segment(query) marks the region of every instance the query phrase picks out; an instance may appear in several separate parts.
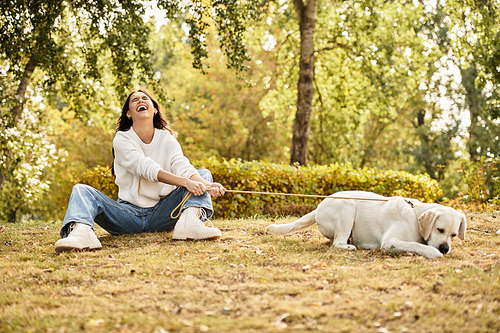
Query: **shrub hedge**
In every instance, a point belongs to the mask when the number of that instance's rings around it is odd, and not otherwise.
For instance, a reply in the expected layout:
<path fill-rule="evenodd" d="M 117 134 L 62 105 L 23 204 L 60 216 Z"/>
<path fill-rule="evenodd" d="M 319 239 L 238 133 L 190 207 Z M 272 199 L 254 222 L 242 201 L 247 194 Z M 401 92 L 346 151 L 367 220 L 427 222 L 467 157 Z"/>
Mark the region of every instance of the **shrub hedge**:
<path fill-rule="evenodd" d="M 199 161 L 193 163 L 196 167 L 209 169 L 212 173 L 215 181 L 220 183 L 230 190 L 303 194 L 326 195 L 345 190 L 361 190 L 373 192 L 386 196 L 402 196 L 415 198 L 425 202 L 434 202 L 443 194 L 438 183 L 427 175 L 414 175 L 401 171 L 369 169 L 354 169 L 349 165 L 339 165 L 302 167 L 264 162 L 250 162 L 233 159 L 229 160 L 210 159 Z M 322 199 L 318 198 L 238 193 L 228 193 L 224 196 L 212 199 L 217 218 L 233 218 L 260 215 L 301 215 L 314 209 Z M 100 190 L 107 195 L 116 199 L 117 195 L 117 189 L 110 171 L 105 167 L 98 167 L 93 170 L 89 170 L 78 178 L 77 182 L 88 184 Z"/>
<path fill-rule="evenodd" d="M 89 170 L 73 179 L 74 184 L 80 183 L 89 185 L 97 189 L 109 197 L 117 200 L 118 196 L 118 188 L 115 183 L 111 171 L 109 167 L 98 166 L 93 169 Z"/>

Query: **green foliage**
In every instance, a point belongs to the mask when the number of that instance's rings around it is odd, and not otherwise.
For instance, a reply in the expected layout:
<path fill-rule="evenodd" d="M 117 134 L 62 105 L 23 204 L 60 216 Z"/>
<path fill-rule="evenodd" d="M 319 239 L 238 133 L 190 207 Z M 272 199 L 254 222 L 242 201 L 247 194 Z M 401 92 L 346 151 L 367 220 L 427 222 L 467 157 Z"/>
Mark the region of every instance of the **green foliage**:
<path fill-rule="evenodd" d="M 461 170 L 462 172 L 463 180 L 467 186 L 467 192 L 462 194 L 462 201 L 469 203 L 477 203 L 481 204 L 491 200 L 495 203 L 499 202 L 498 196 L 500 195 L 499 180 L 495 173 L 498 169 L 499 160 L 495 159 L 489 159 L 483 156 L 477 161 L 463 161 Z"/>
<path fill-rule="evenodd" d="M 220 160 L 212 158 L 194 163 L 197 167 L 209 169 L 212 173 L 215 181 L 220 183 L 230 190 L 317 195 L 326 196 L 338 191 L 351 190 L 361 190 L 374 192 L 386 196 L 402 196 L 416 198 L 425 202 L 432 202 L 437 200 L 441 194 L 438 183 L 426 175 L 413 175 L 405 172 L 371 169 L 354 169 L 349 165 L 342 165 L 336 164 L 328 166 L 301 167 L 265 162 L 246 162 L 239 160 Z M 236 193 L 228 193 L 224 196 L 213 199 L 215 212 L 217 217 L 231 218 L 263 214 L 275 216 L 280 215 L 300 215 L 314 209 L 322 198 Z M 117 189 L 109 169 L 105 167 L 97 167 L 75 178 L 75 183 L 84 183 L 94 187 L 113 198 L 117 199 Z"/>
<path fill-rule="evenodd" d="M 319 3 L 315 36 L 315 94 L 311 119 L 311 133 L 308 145 L 308 162 L 312 164 L 351 163 L 356 167 L 364 166 L 391 169 L 411 170 L 415 164 L 410 150 L 417 140 L 414 127 L 413 102 L 422 100 L 425 95 L 418 87 L 429 69 L 428 63 L 432 63 L 441 56 L 434 51 L 434 47 L 416 32 L 422 15 L 422 7 L 412 2 L 390 2 L 379 0 L 353 0 L 341 2 L 324 0 Z M 285 20 L 282 15 L 276 15 L 268 33 L 277 38 L 277 46 L 272 52 L 276 54 L 277 70 L 275 84 L 261 102 L 264 112 L 278 115 L 277 119 L 288 125 L 288 117 L 293 116 L 297 94 L 297 89 L 300 36 L 296 22 L 292 19 Z"/>
<path fill-rule="evenodd" d="M 451 129 L 446 129 L 444 128 L 440 131 L 431 131 L 428 126 L 417 126 L 416 133 L 420 140 L 419 145 L 417 145 L 411 150 L 418 164 L 424 168 L 425 172 L 435 179 L 439 181 L 443 180 L 445 176 L 446 167 L 456 159 L 455 154 L 456 149 L 456 144 L 454 144 L 453 139 L 457 134 L 457 128 Z"/>
<path fill-rule="evenodd" d="M 0 108 L 0 150 L 2 154 L 0 158 L 0 177 L 2 181 L 0 185 L 0 220 L 12 222 L 16 220 L 16 216 L 23 214 L 34 214 L 40 202 L 46 197 L 51 181 L 45 177 L 45 172 L 55 164 L 61 156 L 61 152 L 47 138 L 46 120 L 42 119 L 37 105 L 33 103 L 28 103 L 26 110 L 22 113 L 20 121 L 14 121 L 9 109 L 10 103 L 4 103 Z"/>
<path fill-rule="evenodd" d="M 193 68 L 204 70 L 209 66 L 205 61 L 208 56 L 207 44 L 208 36 L 210 33 L 211 24 L 214 24 L 217 32 L 215 38 L 219 41 L 221 50 L 226 57 L 228 68 L 232 68 L 238 71 L 242 71 L 247 69 L 245 62 L 250 59 L 245 41 L 245 33 L 249 24 L 262 17 L 267 9 L 267 1 L 249 1 L 213 0 L 193 2 L 189 1 L 158 0 L 158 8 L 165 10 L 165 16 L 170 20 L 176 20 L 181 17 L 188 28 L 188 42 L 191 46 L 191 52 L 193 56 Z"/>
<path fill-rule="evenodd" d="M 106 195 L 116 200 L 117 200 L 118 196 L 118 188 L 114 182 L 114 178 L 109 167 L 97 166 L 76 177 L 73 181 L 75 184 L 80 183 L 89 185 L 97 189 Z"/>
<path fill-rule="evenodd" d="M 205 1 L 199 2 L 159 1 L 159 7 L 167 10 L 167 27 L 156 32 L 143 19 L 144 3 L 137 1 L 3 1 L 0 24 L 0 78 L 0 99 L 3 103 L 0 178 L 6 177 L 0 205 L 2 210 L 17 209 L 24 213 L 37 210 L 42 206 L 59 214 L 65 206 L 71 185 L 70 176 L 109 162 L 111 138 L 122 98 L 134 84 L 149 82 L 169 91 L 169 117 L 186 154 L 193 161 L 209 157 L 280 162 L 287 160 L 296 101 L 300 42 L 298 25 L 290 2 Z M 336 1 L 322 0 L 319 5 L 315 37 L 316 79 L 308 162 L 321 165 L 335 163 L 374 168 L 404 170 L 415 174 L 426 172 L 438 180 L 446 179 L 456 194 L 466 182 L 473 197 L 488 201 L 495 197 L 496 172 L 488 182 L 474 166 L 464 166 L 465 183 L 458 172 L 450 177 L 450 163 L 454 163 L 462 142 L 457 143 L 459 121 L 475 97 L 478 112 L 470 117 L 476 128 L 468 127 L 471 151 L 494 157 L 500 154 L 498 142 L 499 26 L 498 0 L 486 0 L 479 5 L 472 0 L 439 2 L 434 7 L 425 1 L 390 2 L 379 0 Z M 57 124 L 52 128 L 43 122 L 29 123 L 29 131 L 8 119 L 9 110 L 19 101 L 16 92 L 29 59 L 36 59 L 36 69 L 25 97 L 22 121 L 35 115 Z M 290 212 L 306 203 L 314 206 L 318 201 L 301 201 L 288 197 L 282 202 L 262 198 L 252 212 Z M 445 53 L 455 63 L 464 61 L 463 74 L 475 74 L 460 82 L 444 77 L 437 83 L 438 68 L 446 68 Z M 457 107 L 453 115 L 445 114 L 437 102 L 441 87 L 447 88 L 446 97 Z M 225 68 L 225 63 L 239 70 L 248 69 L 246 83 Z M 68 155 L 50 168 L 62 148 Z M 195 67 L 207 72 L 205 76 L 190 68 L 194 58 Z M 27 100 L 36 100 L 46 108 L 33 107 Z M 463 91 L 466 82 L 471 84 L 474 93 Z M 232 194 L 214 202 L 223 204 Z M 278 185 L 270 183 L 269 187 L 281 192 Z M 441 123 L 452 117 L 451 125 Z M 474 60 L 477 71 L 467 61 Z M 255 19 L 266 22 L 256 26 Z M 50 180 L 51 192 L 45 192 Z M 290 191 L 300 189 L 289 184 Z M 32 190 L 39 199 L 33 201 Z M 176 33 L 166 31 L 175 27 Z"/>
<path fill-rule="evenodd" d="M 26 193 L 26 189 L 37 191 L 41 173 L 51 176 L 54 187 L 51 197 L 46 200 L 45 209 L 59 212 L 62 199 L 61 193 L 67 193 L 68 178 L 66 169 L 79 168 L 73 162 L 87 161 L 90 168 L 94 165 L 92 159 L 72 151 L 70 163 L 62 163 L 58 167 L 60 174 L 48 168 L 46 161 L 37 162 L 38 157 L 45 158 L 41 150 L 54 151 L 53 142 L 49 142 L 49 135 L 63 147 L 69 146 L 63 141 L 57 141 L 63 136 L 71 140 L 72 133 L 66 136 L 55 130 L 50 133 L 46 128 L 34 129 L 30 133 L 40 134 L 35 150 L 21 143 L 32 140 L 29 134 L 16 133 L 15 140 L 8 130 L 24 126 L 15 124 L 31 114 L 25 110 L 32 98 L 61 112 L 57 121 L 65 122 L 70 118 L 79 118 L 85 121 L 85 125 L 103 128 L 106 136 L 110 129 L 109 119 L 117 120 L 114 102 L 123 99 L 135 85 L 141 84 L 156 92 L 157 98 L 162 104 L 166 99 L 157 79 L 161 77 L 151 67 L 152 54 L 149 42 L 153 27 L 144 17 L 148 4 L 138 0 L 122 1 L 97 0 L 79 1 L 34 0 L 30 1 L 4 1 L 0 3 L 2 18 L 0 22 L 0 72 L 2 80 L 0 87 L 0 98 L 6 111 L 2 110 L 0 117 L 8 115 L 7 105 L 14 110 L 14 119 L 6 118 L 0 127 L 0 131 L 10 137 L 1 142 L 0 187 L 1 193 L 0 208 L 9 207 L 14 216 L 23 207 L 32 212 L 37 209 L 31 200 L 32 194 Z M 168 10 L 166 16 L 173 19 L 177 17 L 190 25 L 190 40 L 182 41 L 192 47 L 196 65 L 197 55 L 206 56 L 206 51 L 202 41 L 206 40 L 204 29 L 208 27 L 214 10 L 217 17 L 213 17 L 224 53 L 228 58 L 229 66 L 241 70 L 245 68 L 244 63 L 248 58 L 243 40 L 247 20 L 257 18 L 265 7 L 256 2 L 217 1 L 198 12 L 200 3 L 182 5 L 178 1 L 160 2 L 160 7 Z M 26 161 L 33 166 L 33 172 L 21 172 L 17 165 L 26 165 Z M 87 138 L 77 137 L 77 144 L 84 142 Z M 17 141 L 15 151 L 8 145 Z M 44 117 L 44 107 L 37 110 Z M 46 112 L 47 118 L 54 115 Z M 18 152 L 21 158 L 15 157 Z"/>
<path fill-rule="evenodd" d="M 500 61 L 500 2 L 497 0 L 484 0 L 479 2 L 472 0 L 448 0 L 444 8 L 455 28 L 454 39 L 454 51 L 463 62 L 465 58 L 477 64 L 481 73 L 478 79 L 480 86 L 490 85 L 492 84 L 496 86 L 500 85 L 500 72 L 497 65 Z M 499 108 L 498 92 L 495 93 L 495 89 L 491 89 L 493 95 L 497 98 L 496 107 Z"/>
<path fill-rule="evenodd" d="M 37 0 L 28 2 L 22 1 L 3 1 L 0 6 L 3 15 L 0 24 L 0 45 L 2 49 L 0 56 L 1 60 L 9 65 L 9 71 L 13 73 L 17 79 L 30 74 L 24 69 L 29 58 L 39 70 L 44 72 L 44 86 L 58 86 L 60 94 L 75 101 L 75 106 L 92 96 L 100 89 L 100 82 L 105 76 L 104 69 L 109 69 L 116 79 L 114 86 L 120 97 L 127 96 L 130 85 L 138 81 L 155 84 L 154 77 L 149 59 L 151 53 L 146 42 L 151 29 L 143 19 L 144 7 L 140 1 L 109 1 L 105 0 L 85 1 L 70 1 L 66 2 Z M 79 111 L 86 113 L 90 112 L 82 106 Z M 107 59 L 106 63 L 101 62 L 103 58 Z M 24 95 L 17 98 L 23 99 Z"/>
<path fill-rule="evenodd" d="M 252 62 L 249 66 L 247 74 L 251 76 L 252 85 L 234 76 L 234 71 L 226 68 L 222 54 L 217 52 L 218 45 L 209 42 L 209 49 L 213 54 L 207 62 L 211 65 L 204 75 L 200 75 L 199 71 L 189 67 L 189 46 L 181 44 L 182 35 L 177 23 L 158 30 L 158 37 L 152 43 L 152 47 L 155 51 L 155 66 L 162 75 L 163 80 L 169 83 L 164 86 L 171 96 L 176 96 L 167 110 L 172 129 L 178 133 L 177 137 L 185 154 L 191 160 L 199 160 L 214 156 L 218 158 L 241 158 L 245 160 L 269 160 L 275 162 L 286 161 L 284 150 L 289 140 L 288 135 L 289 129 L 276 119 L 274 114 L 265 114 L 258 104 L 266 93 L 265 81 L 271 79 L 267 76 L 273 69 L 273 62 L 265 52 L 255 50 L 254 55 L 259 61 Z"/>
<path fill-rule="evenodd" d="M 0 6 L 2 17 L 0 24 L 0 99 L 2 103 L 0 114 L 0 131 L 3 135 L 0 144 L 2 159 L 0 166 L 0 217 L 15 221 L 20 212 L 33 214 L 40 208 L 39 199 L 44 198 L 49 184 L 53 179 L 45 178 L 58 156 L 59 150 L 49 139 L 51 122 L 46 106 L 52 102 L 61 110 L 68 111 L 67 105 L 90 125 L 110 110 L 103 110 L 108 101 L 116 98 L 113 93 L 122 97 L 127 95 L 131 85 L 138 82 L 155 84 L 149 60 L 150 54 L 147 41 L 150 29 L 141 15 L 145 12 L 141 1 L 109 1 L 105 0 L 85 1 L 73 1 L 35 0 L 31 1 L 1 1 Z M 102 84 L 110 75 L 116 79 L 109 85 L 114 88 L 102 95 L 106 87 Z M 96 117 L 95 109 L 103 111 Z"/>
<path fill-rule="evenodd" d="M 114 133 L 112 129 L 111 124 L 107 126 L 100 123 L 108 123 L 105 114 L 101 117 L 98 113 L 94 114 L 93 122 L 82 123 L 73 113 L 66 110 L 62 111 L 52 109 L 46 112 L 50 114 L 53 124 L 50 134 L 51 142 L 66 153 L 52 169 L 47 177 L 50 177 L 51 183 L 50 189 L 46 197 L 42 198 L 44 212 L 42 214 L 48 217 L 62 219 L 64 215 L 73 184 L 73 175 L 80 175 L 93 168 L 100 165 L 110 165 L 112 162 L 112 141 Z M 114 116 L 116 121 L 118 111 Z"/>
<path fill-rule="evenodd" d="M 468 135 L 465 139 L 471 160 L 479 160 L 480 156 L 495 157 L 499 156 L 499 132 L 497 124 L 500 116 L 500 97 L 499 92 L 500 77 L 498 67 L 500 56 L 498 45 L 500 38 L 500 4 L 497 0 L 473 1 L 458 1 L 452 0 L 444 2 L 437 2 L 432 6 L 428 6 L 422 1 L 425 16 L 423 17 L 425 29 L 421 32 L 426 34 L 429 39 L 434 41 L 443 54 L 443 58 L 435 62 L 433 66 L 442 67 L 436 72 L 441 78 L 439 83 L 435 78 L 429 86 L 435 86 L 430 89 L 437 93 L 436 86 L 445 92 L 441 96 L 445 95 L 452 103 L 447 108 L 450 113 L 457 113 L 454 117 L 456 123 L 465 118 L 471 119 L 467 129 Z M 459 70 L 460 76 L 456 75 L 454 79 L 444 72 L 446 67 L 450 74 Z M 460 85 L 452 82 L 461 80 Z M 465 117 L 462 113 L 469 113 Z"/>
<path fill-rule="evenodd" d="M 230 190 L 319 195 L 325 196 L 339 191 L 350 190 L 361 190 L 374 192 L 386 196 L 400 196 L 411 197 L 428 202 L 436 201 L 441 194 L 438 183 L 426 175 L 413 175 L 405 172 L 371 169 L 354 169 L 349 165 L 311 166 L 313 167 L 294 166 L 264 162 L 246 162 L 239 160 L 223 160 L 210 159 L 194 163 L 198 167 L 204 167 L 211 171 L 215 179 Z M 231 193 L 227 193 L 225 196 L 213 199 L 217 217 L 228 217 L 251 216 L 257 214 L 285 215 L 290 214 L 302 214 L 313 209 L 320 202 L 320 198 Z"/>

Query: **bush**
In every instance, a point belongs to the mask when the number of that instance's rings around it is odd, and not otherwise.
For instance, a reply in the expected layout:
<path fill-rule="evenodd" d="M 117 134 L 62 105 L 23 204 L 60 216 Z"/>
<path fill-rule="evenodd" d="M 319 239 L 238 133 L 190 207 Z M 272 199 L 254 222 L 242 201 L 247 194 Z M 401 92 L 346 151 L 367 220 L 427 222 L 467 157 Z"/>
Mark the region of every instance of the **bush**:
<path fill-rule="evenodd" d="M 212 173 L 216 182 L 220 182 L 229 190 L 318 195 L 325 196 L 342 190 L 361 190 L 373 192 L 386 196 L 402 196 L 415 198 L 425 202 L 435 202 L 442 193 L 437 182 L 426 175 L 413 175 L 405 172 L 371 169 L 353 169 L 348 165 L 339 165 L 303 167 L 263 162 L 246 162 L 239 160 L 219 160 L 212 158 L 193 163 L 196 167 L 209 169 Z M 214 209 L 218 218 L 232 218 L 259 215 L 301 215 L 313 210 L 322 199 L 318 198 L 254 194 L 228 193 L 222 197 L 214 198 Z M 77 181 L 93 186 L 112 198 L 117 199 L 117 189 L 108 167 L 97 167 L 82 175 Z"/>
<path fill-rule="evenodd" d="M 482 156 L 476 161 L 463 160 L 461 164 L 462 179 L 467 186 L 467 190 L 463 193 L 461 193 L 461 201 L 468 203 L 481 204 L 488 202 L 498 203 L 499 187 L 498 176 L 496 173 L 500 161 L 497 159 L 493 159 Z"/>
<path fill-rule="evenodd" d="M 303 167 L 263 162 L 246 162 L 239 160 L 225 160 L 209 159 L 194 163 L 198 167 L 203 167 L 211 170 L 215 180 L 231 190 L 306 194 L 326 196 L 339 191 L 350 190 L 361 190 L 373 192 L 386 196 L 402 196 L 416 198 L 425 202 L 435 202 L 442 193 L 437 182 L 426 175 L 413 175 L 405 172 L 389 171 L 383 171 L 375 169 L 354 169 L 349 165 L 339 165 Z M 274 215 L 301 215 L 314 209 L 322 199 L 316 198 L 253 194 L 227 193 L 225 196 L 213 199 L 217 216 L 226 218 L 231 217 L 252 216 L 256 214 Z"/>
<path fill-rule="evenodd" d="M 83 174 L 73 180 L 75 184 L 80 183 L 89 185 L 97 189 L 109 197 L 117 200 L 118 196 L 118 187 L 116 186 L 114 178 L 109 167 L 98 166 L 91 170 L 88 170 Z"/>

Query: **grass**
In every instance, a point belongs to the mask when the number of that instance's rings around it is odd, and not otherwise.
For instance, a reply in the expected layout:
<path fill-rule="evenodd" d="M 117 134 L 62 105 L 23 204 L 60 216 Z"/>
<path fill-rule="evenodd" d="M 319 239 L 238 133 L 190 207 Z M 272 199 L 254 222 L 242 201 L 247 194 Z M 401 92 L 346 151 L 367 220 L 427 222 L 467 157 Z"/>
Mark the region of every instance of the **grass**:
<path fill-rule="evenodd" d="M 215 220 L 214 224 L 223 230 L 223 236 L 219 241 L 173 242 L 169 233 L 111 236 L 101 229 L 97 232 L 103 245 L 100 251 L 56 253 L 52 246 L 58 238 L 60 223 L 35 222 L 0 225 L 0 332 L 220 332 L 500 332 L 499 244 L 500 212 L 467 212 L 469 230 L 464 241 L 454 240 L 452 252 L 443 259 L 433 260 L 410 254 L 392 254 L 376 250 L 361 250 L 350 252 L 331 248 L 315 227 L 290 236 L 276 236 L 265 234 L 264 229 L 272 220 L 264 218 L 229 220 Z M 283 223 L 293 220 L 285 217 L 275 222 Z"/>

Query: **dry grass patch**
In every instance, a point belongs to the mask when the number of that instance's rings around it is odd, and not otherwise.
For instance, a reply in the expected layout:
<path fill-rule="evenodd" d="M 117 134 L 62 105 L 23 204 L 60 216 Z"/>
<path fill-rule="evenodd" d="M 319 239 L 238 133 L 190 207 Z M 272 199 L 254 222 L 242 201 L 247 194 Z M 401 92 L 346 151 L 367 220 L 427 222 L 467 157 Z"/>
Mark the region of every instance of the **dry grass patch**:
<path fill-rule="evenodd" d="M 33 222 L 20 224 L 4 224 L 0 226 L 0 332 L 15 332 L 251 332 L 496 332 L 500 331 L 499 244 L 500 212 L 467 212 L 469 228 L 465 241 L 454 240 L 451 254 L 440 260 L 430 260 L 411 254 L 390 254 L 376 250 L 361 250 L 350 252 L 331 248 L 315 227 L 303 232 L 287 236 L 266 235 L 263 228 L 272 222 L 267 219 L 215 220 L 215 225 L 223 229 L 223 238 L 214 242 L 174 242 L 168 233 L 114 236 L 98 229 L 103 249 L 91 252 L 54 253 L 53 245 L 58 238 L 60 223 Z M 280 219 L 276 223 L 286 223 L 292 219 Z"/>

